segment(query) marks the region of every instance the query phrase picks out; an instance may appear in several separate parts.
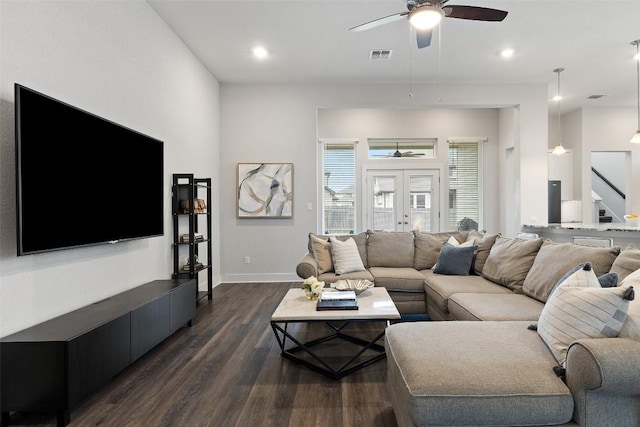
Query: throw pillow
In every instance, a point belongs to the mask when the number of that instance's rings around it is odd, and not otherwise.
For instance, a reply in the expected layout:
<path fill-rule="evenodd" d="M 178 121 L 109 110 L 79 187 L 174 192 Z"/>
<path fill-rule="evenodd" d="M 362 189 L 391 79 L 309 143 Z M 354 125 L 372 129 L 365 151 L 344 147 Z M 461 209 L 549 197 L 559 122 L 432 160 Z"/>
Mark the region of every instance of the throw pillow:
<path fill-rule="evenodd" d="M 522 293 L 522 289 L 525 278 L 527 275 L 543 242 L 541 238 L 531 240 L 527 240 L 498 236 L 490 251 L 482 271 L 482 275 L 487 279 L 497 284 L 507 287 L 517 293 Z"/>
<path fill-rule="evenodd" d="M 447 242 L 443 245 L 439 255 L 437 264 L 434 268 L 434 273 L 449 275 L 469 275 L 476 246 L 454 246 Z"/>
<path fill-rule="evenodd" d="M 450 236 L 454 236 L 464 241 L 465 233 L 457 232 L 427 233 L 415 232 L 414 241 L 414 268 L 417 270 L 423 270 L 432 268 L 437 261 L 442 245 Z"/>
<path fill-rule="evenodd" d="M 637 298 L 630 302 L 628 314 L 627 318 L 620 332 L 619 336 L 635 340 L 636 341 L 640 341 L 640 298 Z M 624 278 L 621 282 L 621 287 L 632 286 L 636 289 L 640 289 L 640 268 Z"/>
<path fill-rule="evenodd" d="M 330 245 L 329 241 L 318 237 L 314 234 L 310 233 L 309 237 L 314 257 L 316 261 L 318 268 L 318 273 L 321 274 L 327 272 L 332 272 L 334 269 L 332 258 L 330 250 Z"/>
<path fill-rule="evenodd" d="M 542 245 L 523 283 L 523 290 L 524 294 L 542 302 L 547 300 L 551 291 L 563 275 L 573 267 L 581 263 L 590 262 L 597 277 L 609 272 L 614 261 L 620 252 L 620 247 L 604 248 L 583 246 L 570 243 L 557 243 L 547 240 Z"/>
<path fill-rule="evenodd" d="M 587 262 L 579 264 L 570 270 L 554 285 L 549 294 L 549 299 L 560 286 L 575 287 L 591 287 L 598 288 L 602 287 L 594 273 L 593 273 L 591 264 Z"/>
<path fill-rule="evenodd" d="M 600 276 L 598 276 L 598 281 L 601 287 L 603 288 L 607 288 L 616 287 L 618 283 L 619 279 L 619 278 L 618 274 L 614 272 L 610 272 Z"/>
<path fill-rule="evenodd" d="M 338 275 L 353 272 L 365 270 L 358 248 L 354 240 L 351 237 L 343 242 L 332 236 L 329 239 L 335 272 Z"/>
<path fill-rule="evenodd" d="M 640 250 L 633 245 L 628 245 L 618 256 L 612 264 L 610 271 L 618 273 L 619 280 L 622 281 L 629 275 L 640 268 Z"/>
<path fill-rule="evenodd" d="M 633 297 L 633 287 L 617 288 L 569 287 L 563 284 L 553 293 L 545 305 L 539 319 L 537 328 L 538 332 L 561 366 L 565 368 L 567 348 L 577 339 L 616 337 L 619 333 L 627 317 L 629 302 Z M 597 280 L 594 273 L 592 279 Z"/>
<path fill-rule="evenodd" d="M 474 246 L 474 238 L 471 238 L 467 237 L 467 240 L 461 243 L 454 236 L 450 236 L 446 243 L 454 247 L 469 247 Z M 437 269 L 438 264 L 437 263 L 431 269 L 435 272 Z M 445 273 L 440 273 L 443 274 L 447 274 Z"/>

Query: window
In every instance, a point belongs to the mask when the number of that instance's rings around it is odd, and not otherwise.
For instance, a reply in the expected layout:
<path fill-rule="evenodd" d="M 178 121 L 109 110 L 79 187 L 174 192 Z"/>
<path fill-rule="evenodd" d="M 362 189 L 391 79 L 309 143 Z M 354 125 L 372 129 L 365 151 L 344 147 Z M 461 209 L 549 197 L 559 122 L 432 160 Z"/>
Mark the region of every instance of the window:
<path fill-rule="evenodd" d="M 401 138 L 397 139 L 368 139 L 369 159 L 396 159 L 400 158 L 405 159 L 417 158 L 422 159 L 435 159 L 435 153 L 436 139 L 411 139 Z"/>
<path fill-rule="evenodd" d="M 323 227 L 322 234 L 354 234 L 356 229 L 356 209 L 355 204 L 356 200 L 355 187 L 355 142 L 325 142 L 323 150 Z"/>
<path fill-rule="evenodd" d="M 481 225 L 481 172 L 480 168 L 481 152 L 481 141 L 449 141 L 449 217 L 449 230 L 456 230 L 460 221 L 465 218 L 469 218 Z"/>

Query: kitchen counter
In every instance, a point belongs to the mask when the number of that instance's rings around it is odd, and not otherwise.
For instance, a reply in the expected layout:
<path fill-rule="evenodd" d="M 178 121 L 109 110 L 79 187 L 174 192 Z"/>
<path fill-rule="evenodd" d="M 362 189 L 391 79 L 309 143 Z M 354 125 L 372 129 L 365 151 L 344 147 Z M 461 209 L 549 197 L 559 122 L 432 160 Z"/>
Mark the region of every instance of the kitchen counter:
<path fill-rule="evenodd" d="M 629 225 L 625 223 L 554 223 L 556 224 L 541 225 L 529 224 L 523 225 L 522 231 L 528 233 L 534 233 L 557 242 L 574 242 L 575 239 L 579 239 L 581 244 L 589 244 L 589 239 L 592 239 L 593 245 L 602 246 L 604 241 L 609 241 L 611 245 L 625 247 L 630 244 L 640 247 L 640 226 L 633 225 Z"/>

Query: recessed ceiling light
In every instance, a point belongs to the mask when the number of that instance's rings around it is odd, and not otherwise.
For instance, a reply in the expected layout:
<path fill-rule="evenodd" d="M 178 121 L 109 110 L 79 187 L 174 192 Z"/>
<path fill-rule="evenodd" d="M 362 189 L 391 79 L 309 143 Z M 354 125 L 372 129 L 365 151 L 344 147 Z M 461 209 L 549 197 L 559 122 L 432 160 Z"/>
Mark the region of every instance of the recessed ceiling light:
<path fill-rule="evenodd" d="M 562 96 L 558 95 L 557 95 L 553 97 L 552 100 L 557 102 L 563 99 Z"/>
<path fill-rule="evenodd" d="M 500 53 L 500 55 L 504 58 L 510 58 L 514 55 L 515 51 L 514 49 L 510 48 L 504 48 Z"/>
<path fill-rule="evenodd" d="M 252 51 L 255 58 L 256 57 L 258 59 L 263 59 L 267 57 L 268 56 L 268 52 L 264 47 L 258 46 L 256 47 L 254 47 Z"/>

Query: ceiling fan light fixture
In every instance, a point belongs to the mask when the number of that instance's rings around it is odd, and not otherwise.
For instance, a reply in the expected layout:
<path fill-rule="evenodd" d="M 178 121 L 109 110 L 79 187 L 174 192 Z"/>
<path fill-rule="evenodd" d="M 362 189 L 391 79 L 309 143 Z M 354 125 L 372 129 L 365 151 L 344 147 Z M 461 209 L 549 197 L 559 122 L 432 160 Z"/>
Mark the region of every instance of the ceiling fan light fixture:
<path fill-rule="evenodd" d="M 411 10 L 408 16 L 409 21 L 414 28 L 421 30 L 432 29 L 440 23 L 444 15 L 442 9 L 436 6 L 428 5 L 422 5 Z"/>

